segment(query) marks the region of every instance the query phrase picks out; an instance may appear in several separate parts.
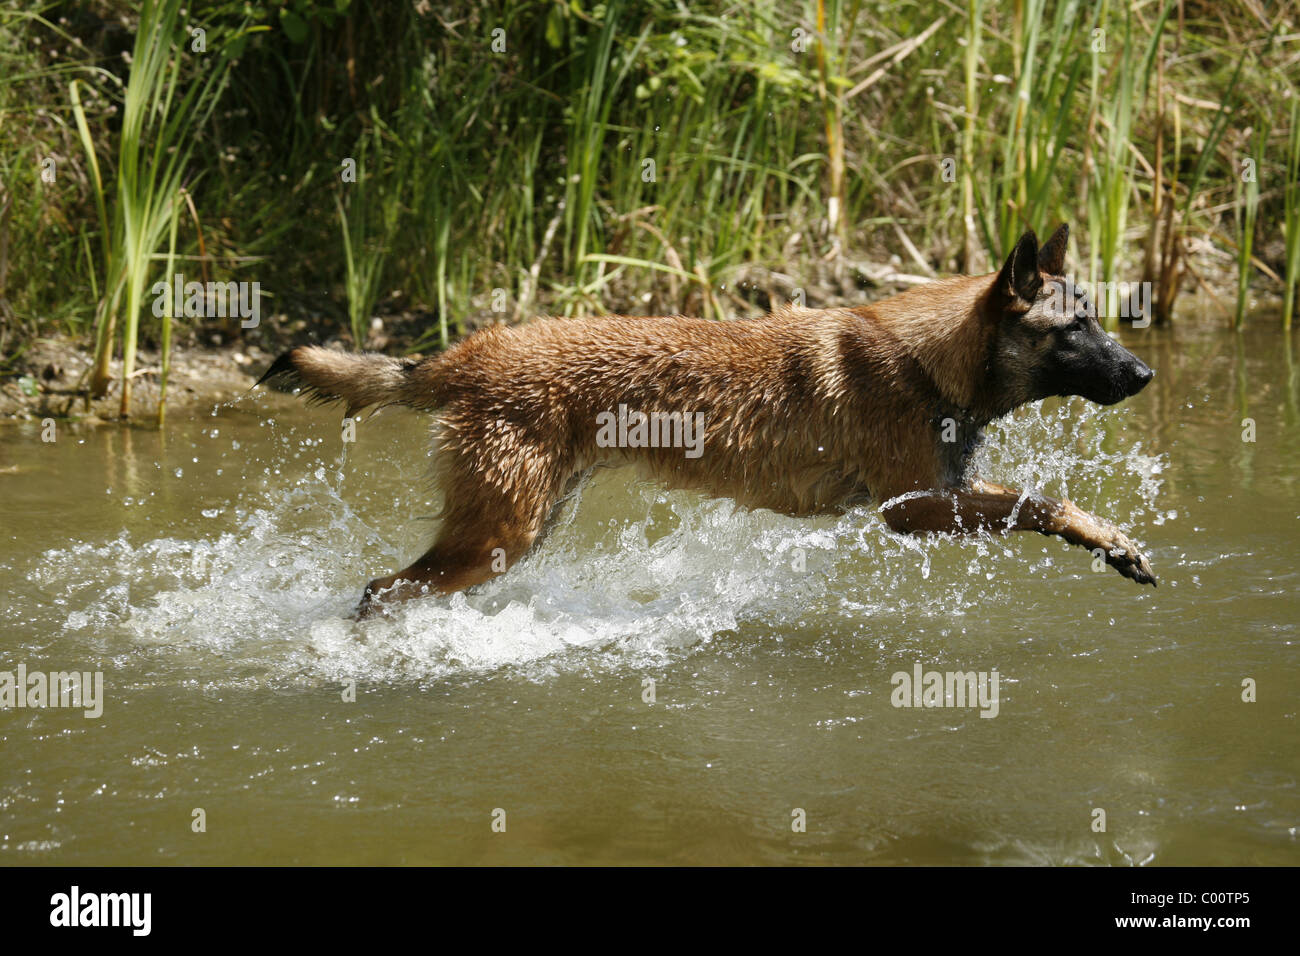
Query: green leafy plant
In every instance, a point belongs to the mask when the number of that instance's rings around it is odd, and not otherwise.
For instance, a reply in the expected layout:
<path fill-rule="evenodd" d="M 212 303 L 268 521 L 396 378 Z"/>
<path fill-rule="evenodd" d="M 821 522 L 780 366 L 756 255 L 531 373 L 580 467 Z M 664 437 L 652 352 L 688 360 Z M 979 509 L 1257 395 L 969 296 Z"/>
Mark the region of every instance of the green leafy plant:
<path fill-rule="evenodd" d="M 79 81 L 73 81 L 68 92 L 92 176 L 94 195 L 101 228 L 102 295 L 97 316 L 95 360 L 90 385 L 92 396 L 103 396 L 111 380 L 110 366 L 120 316 L 123 358 L 120 415 L 129 418 L 141 310 L 153 259 L 174 217 L 176 202 L 187 164 L 195 145 L 195 134 L 211 113 L 225 80 L 229 59 L 220 52 L 204 54 L 199 76 L 187 84 L 182 79 L 184 33 L 179 22 L 180 0 L 146 0 L 141 11 L 126 89 L 113 179 L 104 181 L 82 102 Z"/>
<path fill-rule="evenodd" d="M 1088 217 L 1090 228 L 1090 281 L 1094 283 L 1101 278 L 1115 294 L 1128 215 L 1136 160 L 1132 147 L 1134 117 L 1143 103 L 1162 31 L 1176 0 L 1169 0 L 1161 9 L 1144 44 L 1140 45 L 1134 30 L 1132 9 L 1126 6 L 1124 14 L 1123 46 L 1115 65 L 1115 80 L 1099 113 L 1102 140 L 1101 148 L 1096 151 L 1088 197 Z M 1114 301 L 1098 304 L 1104 315 L 1104 324 L 1109 330 L 1115 327 L 1119 311 Z M 1102 24 L 1106 23 L 1103 5 Z"/>
<path fill-rule="evenodd" d="M 1267 139 L 1267 129 L 1262 124 L 1256 133 L 1254 154 L 1251 158 L 1252 168 L 1249 175 L 1244 174 L 1238 179 L 1237 200 L 1234 206 L 1234 219 L 1237 229 L 1237 293 L 1234 325 L 1239 329 L 1243 326 L 1248 304 L 1249 282 L 1253 271 L 1252 262 L 1254 239 L 1259 207 L 1258 160 L 1263 156 L 1265 143 Z"/>
<path fill-rule="evenodd" d="M 1284 328 L 1291 329 L 1295 309 L 1297 285 L 1300 285 L 1300 92 L 1292 89 L 1290 99 L 1288 146 L 1286 156 L 1284 191 L 1283 231 L 1285 246 L 1284 295 L 1282 320 Z"/>

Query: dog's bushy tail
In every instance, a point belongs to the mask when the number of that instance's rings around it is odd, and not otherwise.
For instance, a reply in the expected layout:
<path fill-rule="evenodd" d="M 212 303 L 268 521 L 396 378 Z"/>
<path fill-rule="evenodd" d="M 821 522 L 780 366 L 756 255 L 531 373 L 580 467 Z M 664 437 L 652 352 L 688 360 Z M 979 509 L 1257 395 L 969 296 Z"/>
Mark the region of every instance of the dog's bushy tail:
<path fill-rule="evenodd" d="M 284 353 L 275 360 L 254 386 L 269 382 L 277 382 L 290 388 L 299 387 L 312 404 L 326 404 L 338 401 L 346 403 L 346 414 L 349 418 L 367 407 L 399 404 L 430 411 L 441 403 L 434 381 L 432 361 L 403 360 L 376 353 L 351 353 L 315 346 L 299 346 Z"/>

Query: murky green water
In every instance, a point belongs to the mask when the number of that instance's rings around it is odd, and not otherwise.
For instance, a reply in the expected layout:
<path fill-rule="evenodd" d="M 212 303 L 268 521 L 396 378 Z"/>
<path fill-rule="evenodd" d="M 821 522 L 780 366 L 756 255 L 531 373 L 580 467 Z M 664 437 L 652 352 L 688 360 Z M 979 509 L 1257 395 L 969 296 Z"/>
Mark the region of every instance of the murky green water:
<path fill-rule="evenodd" d="M 62 426 L 49 444 L 38 426 L 0 427 L 0 669 L 103 671 L 105 704 L 98 720 L 66 708 L 0 710 L 0 863 L 1123 863 L 1300 864 L 1297 625 L 1300 546 L 1300 387 L 1295 346 L 1262 317 L 1241 339 L 1219 331 L 1132 334 L 1125 340 L 1159 372 L 1143 395 L 1101 413 L 1078 401 L 1027 409 L 995 434 L 988 472 L 1009 481 L 1034 482 L 1115 519 L 1146 546 L 1162 586 L 1143 590 L 1110 571 L 1092 573 L 1089 555 L 1044 537 L 917 543 L 890 536 L 869 509 L 836 520 L 798 521 L 632 483 L 621 472 L 598 476 L 537 555 L 473 595 L 411 603 L 389 620 L 348 620 L 365 580 L 407 564 L 430 537 L 426 422 L 392 410 L 362 426 L 344 461 L 336 412 L 305 410 L 283 396 L 261 396 L 158 432 Z M 981 720 L 978 708 L 893 708 L 891 675 L 923 670 L 999 672 L 999 715 Z M 1242 418 L 1254 419 L 1257 441 L 1243 442 Z M 1242 702 L 1244 679 L 1256 681 L 1257 702 Z M 806 833 L 792 830 L 796 808 L 806 813 Z M 205 811 L 206 832 L 194 832 L 194 809 Z"/>

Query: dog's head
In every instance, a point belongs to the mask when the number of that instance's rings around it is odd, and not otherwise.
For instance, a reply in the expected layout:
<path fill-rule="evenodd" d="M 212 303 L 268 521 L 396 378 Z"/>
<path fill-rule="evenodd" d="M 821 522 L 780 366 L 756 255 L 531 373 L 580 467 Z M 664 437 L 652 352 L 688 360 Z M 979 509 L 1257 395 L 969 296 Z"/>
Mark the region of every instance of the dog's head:
<path fill-rule="evenodd" d="M 1062 274 L 1069 228 L 1063 224 L 1040 249 L 1033 231 L 1024 232 L 995 280 L 990 299 L 997 327 L 994 337 L 992 358 L 994 378 L 1011 406 L 1055 395 L 1078 395 L 1105 406 L 1139 393 L 1155 374 L 1145 363 L 1106 333 L 1097 320 L 1096 311 L 1085 292 Z"/>

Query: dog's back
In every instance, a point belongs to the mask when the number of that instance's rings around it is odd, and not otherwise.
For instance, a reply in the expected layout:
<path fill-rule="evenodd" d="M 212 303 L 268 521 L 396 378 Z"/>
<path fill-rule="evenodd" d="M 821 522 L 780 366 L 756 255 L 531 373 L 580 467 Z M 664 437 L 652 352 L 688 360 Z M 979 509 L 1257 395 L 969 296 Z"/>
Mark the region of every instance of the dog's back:
<path fill-rule="evenodd" d="M 896 334 L 872 309 L 819 311 L 789 310 L 754 319 L 720 322 L 680 317 L 604 317 L 585 319 L 545 319 L 523 326 L 486 328 L 439 356 L 408 366 L 382 356 L 365 357 L 308 347 L 288 353 L 293 378 L 326 398 L 345 398 L 350 412 L 366 405 L 394 402 L 437 410 L 440 470 L 468 468 L 511 496 L 548 497 L 572 475 L 600 462 L 629 462 L 660 482 L 795 515 L 830 512 L 863 495 L 890 495 L 937 480 L 928 420 L 943 403 L 916 359 L 907 353 Z M 613 422 L 619 441 L 603 442 L 602 422 Z M 683 422 L 694 447 L 656 439 L 681 436 Z"/>

